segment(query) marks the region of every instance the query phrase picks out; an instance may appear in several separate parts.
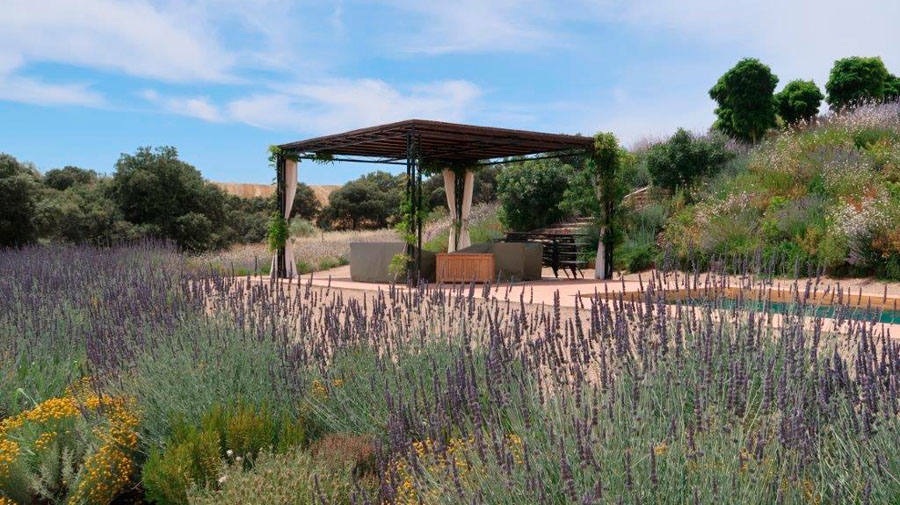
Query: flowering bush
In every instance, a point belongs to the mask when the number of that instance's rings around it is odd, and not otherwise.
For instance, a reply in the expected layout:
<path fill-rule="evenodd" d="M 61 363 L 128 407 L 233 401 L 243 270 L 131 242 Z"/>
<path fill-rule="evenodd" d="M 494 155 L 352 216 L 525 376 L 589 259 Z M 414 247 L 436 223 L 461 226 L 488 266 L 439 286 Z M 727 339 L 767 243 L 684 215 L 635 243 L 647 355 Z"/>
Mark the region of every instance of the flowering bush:
<path fill-rule="evenodd" d="M 66 396 L 49 399 L 28 410 L 0 422 L 0 497 L 5 497 L 8 503 L 28 504 L 38 500 L 72 504 L 107 504 L 124 492 L 133 480 L 135 472 L 134 454 L 137 448 L 138 439 L 136 431 L 138 419 L 134 412 L 133 402 L 126 399 L 88 394 L 81 388 L 75 387 Z"/>

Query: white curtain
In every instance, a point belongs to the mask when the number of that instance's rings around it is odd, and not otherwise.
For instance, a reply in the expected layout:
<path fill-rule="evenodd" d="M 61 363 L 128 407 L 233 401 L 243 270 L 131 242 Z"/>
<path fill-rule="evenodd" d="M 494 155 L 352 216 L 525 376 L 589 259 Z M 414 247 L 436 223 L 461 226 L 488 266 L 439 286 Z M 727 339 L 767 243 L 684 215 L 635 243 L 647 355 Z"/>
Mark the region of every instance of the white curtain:
<path fill-rule="evenodd" d="M 603 240 L 606 230 L 604 226 L 600 231 L 600 238 L 595 259 L 595 279 L 602 280 L 606 280 L 605 269 L 605 249 Z"/>
<path fill-rule="evenodd" d="M 290 159 L 286 159 L 284 176 L 285 186 L 285 206 L 284 217 L 289 226 L 292 207 L 298 184 L 298 162 Z M 297 276 L 297 270 L 293 252 L 292 241 L 289 236 L 285 244 L 285 260 L 286 274 L 289 279 Z M 271 275 L 274 279 L 276 272 L 277 252 L 272 262 Z"/>
<path fill-rule="evenodd" d="M 451 218 L 451 225 L 449 237 L 448 250 L 451 253 L 456 251 L 459 237 L 458 232 L 458 227 L 456 207 L 456 197 L 455 193 L 456 179 L 455 172 L 448 168 L 444 168 L 443 173 L 444 184 L 448 207 Z"/>
<path fill-rule="evenodd" d="M 458 244 L 458 249 L 462 249 L 471 245 L 468 229 L 468 221 L 472 206 L 474 179 L 474 171 L 471 169 L 467 169 L 464 176 L 464 183 L 460 229 Z"/>

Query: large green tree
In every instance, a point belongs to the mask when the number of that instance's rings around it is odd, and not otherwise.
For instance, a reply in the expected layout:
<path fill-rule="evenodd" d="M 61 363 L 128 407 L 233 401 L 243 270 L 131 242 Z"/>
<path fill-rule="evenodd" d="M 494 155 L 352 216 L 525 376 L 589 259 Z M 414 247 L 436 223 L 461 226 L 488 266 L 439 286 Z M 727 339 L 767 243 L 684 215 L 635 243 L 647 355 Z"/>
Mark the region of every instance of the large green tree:
<path fill-rule="evenodd" d="M 0 247 L 21 246 L 34 242 L 37 237 L 37 228 L 35 222 L 35 213 L 40 189 L 39 176 L 32 166 L 21 163 L 11 155 L 0 153 Z"/>
<path fill-rule="evenodd" d="M 891 74 L 886 84 L 885 89 L 885 97 L 887 98 L 896 100 L 896 99 L 900 98 L 900 77 Z"/>
<path fill-rule="evenodd" d="M 291 214 L 292 217 L 297 217 L 308 220 L 314 220 L 322 208 L 321 204 L 315 194 L 314 190 L 307 184 L 300 182 L 298 184 L 292 207 Z M 273 209 L 278 206 L 276 200 L 273 200 Z"/>
<path fill-rule="evenodd" d="M 880 100 L 884 98 L 890 84 L 890 75 L 880 57 L 849 57 L 835 61 L 825 87 L 828 95 L 827 101 L 834 110 L 850 106 L 856 103 L 871 100 Z"/>
<path fill-rule="evenodd" d="M 501 204 L 502 213 L 501 217 L 505 225 L 516 231 L 525 231 L 543 227 L 556 222 L 567 215 L 566 210 L 561 207 L 573 170 L 571 166 L 554 159 L 531 160 L 507 164 L 498 175 L 498 198 Z"/>
<path fill-rule="evenodd" d="M 364 227 L 383 228 L 393 223 L 399 214 L 402 195 L 402 181 L 386 172 L 378 171 L 363 176 L 346 184 L 329 195 L 329 205 L 320 212 L 319 223 L 322 227 L 358 229 Z"/>
<path fill-rule="evenodd" d="M 186 249 L 196 251 L 210 249 L 227 245 L 223 234 L 226 216 L 225 196 L 217 187 L 206 182 L 196 168 L 178 158 L 177 150 L 173 147 L 161 147 L 154 149 L 142 147 L 134 154 L 122 154 L 116 164 L 112 193 L 126 220 L 137 225 L 144 234 L 173 240 Z"/>
<path fill-rule="evenodd" d="M 782 91 L 775 95 L 778 113 L 787 125 L 794 124 L 803 121 L 808 121 L 816 116 L 819 111 L 819 107 L 824 96 L 821 91 L 812 80 L 806 81 L 797 79 L 788 83 Z"/>
<path fill-rule="evenodd" d="M 41 237 L 56 241 L 102 245 L 106 245 L 134 238 L 134 226 L 124 220 L 121 212 L 115 202 L 109 197 L 111 180 L 96 178 L 92 182 L 86 183 L 63 184 L 64 189 L 45 188 L 37 205 L 36 220 Z"/>
<path fill-rule="evenodd" d="M 655 185 L 666 189 L 673 190 L 680 188 L 689 191 L 698 177 L 712 174 L 733 156 L 725 147 L 724 139 L 714 135 L 709 138 L 699 138 L 680 128 L 676 133 L 665 142 L 651 147 L 646 155 L 646 162 L 648 170 Z"/>
<path fill-rule="evenodd" d="M 714 126 L 730 136 L 746 142 L 755 142 L 760 139 L 767 129 L 775 125 L 775 102 L 773 93 L 778 81 L 768 66 L 753 58 L 748 58 L 740 61 L 723 75 L 709 91 L 710 97 L 718 102 L 718 106 L 715 112 L 718 118 Z"/>
<path fill-rule="evenodd" d="M 60 169 L 52 169 L 46 172 L 43 179 L 45 186 L 62 191 L 73 186 L 91 184 L 98 180 L 98 176 L 95 171 L 81 168 L 74 166 L 66 166 Z"/>

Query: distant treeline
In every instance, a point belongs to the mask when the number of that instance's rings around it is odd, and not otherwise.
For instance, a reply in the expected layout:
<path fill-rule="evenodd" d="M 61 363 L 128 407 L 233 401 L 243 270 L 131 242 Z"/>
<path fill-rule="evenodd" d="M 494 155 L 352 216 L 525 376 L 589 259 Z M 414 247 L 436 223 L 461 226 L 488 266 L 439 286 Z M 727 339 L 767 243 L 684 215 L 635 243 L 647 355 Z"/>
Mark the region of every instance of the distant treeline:
<path fill-rule="evenodd" d="M 103 245 L 145 238 L 167 239 L 190 251 L 201 251 L 226 247 L 235 243 L 259 242 L 265 239 L 268 223 L 277 206 L 274 197 L 242 198 L 225 193 L 215 185 L 204 180 L 197 169 L 179 159 L 175 147 L 140 148 L 133 154 L 123 154 L 117 162 L 112 176 L 101 176 L 92 170 L 71 166 L 50 170 L 42 175 L 30 164 L 21 162 L 9 155 L 0 153 L 0 246 L 20 246 L 40 241 L 82 243 Z M 302 183 L 298 189 L 293 214 L 310 220 L 319 212 L 320 205 L 309 187 Z"/>
<path fill-rule="evenodd" d="M 269 223 L 277 208 L 275 196 L 244 198 L 228 194 L 215 184 L 205 181 L 196 168 L 180 159 L 174 147 L 141 147 L 133 154 L 123 154 L 116 163 L 112 176 L 101 175 L 93 170 L 72 166 L 49 170 L 42 175 L 31 163 L 21 162 L 12 156 L 0 153 L 0 246 L 21 246 L 37 242 L 60 242 L 105 245 L 146 238 L 172 240 L 185 250 L 197 252 L 223 248 L 236 243 L 257 243 L 265 240 Z M 323 229 L 358 229 L 391 227 L 398 221 L 405 183 L 404 176 L 377 171 L 348 182 L 330 194 L 328 205 L 323 207 L 310 186 L 299 182 L 291 217 L 303 219 Z M 475 203 L 494 200 L 497 168 L 479 171 L 474 198 Z M 436 175 L 423 184 L 429 207 L 446 205 L 442 180 Z"/>

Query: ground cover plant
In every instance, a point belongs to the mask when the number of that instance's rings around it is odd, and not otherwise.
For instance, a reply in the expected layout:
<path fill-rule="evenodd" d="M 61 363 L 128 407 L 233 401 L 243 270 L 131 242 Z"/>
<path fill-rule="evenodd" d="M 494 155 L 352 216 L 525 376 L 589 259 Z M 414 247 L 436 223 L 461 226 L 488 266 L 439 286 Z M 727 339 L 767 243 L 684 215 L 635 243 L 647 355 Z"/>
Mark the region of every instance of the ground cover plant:
<path fill-rule="evenodd" d="M 0 494 L 2 503 L 117 503 L 134 498 L 157 503 L 293 503 L 886 503 L 900 498 L 898 387 L 900 348 L 877 324 L 843 304 L 832 321 L 809 316 L 816 278 L 794 285 L 788 314 L 776 314 L 768 300 L 765 262 L 751 256 L 732 266 L 763 294 L 762 304 L 723 300 L 725 275 L 658 273 L 644 279 L 640 298 L 586 298 L 574 308 L 531 306 L 526 292 L 510 303 L 490 296 L 495 287 L 393 289 L 368 298 L 302 283 L 290 286 L 191 270 L 185 258 L 163 244 L 99 250 L 87 247 L 33 248 L 0 251 Z M 699 295 L 693 303 L 666 301 L 661 288 L 678 286 Z M 850 299 L 843 290 L 828 288 L 837 301 Z"/>

